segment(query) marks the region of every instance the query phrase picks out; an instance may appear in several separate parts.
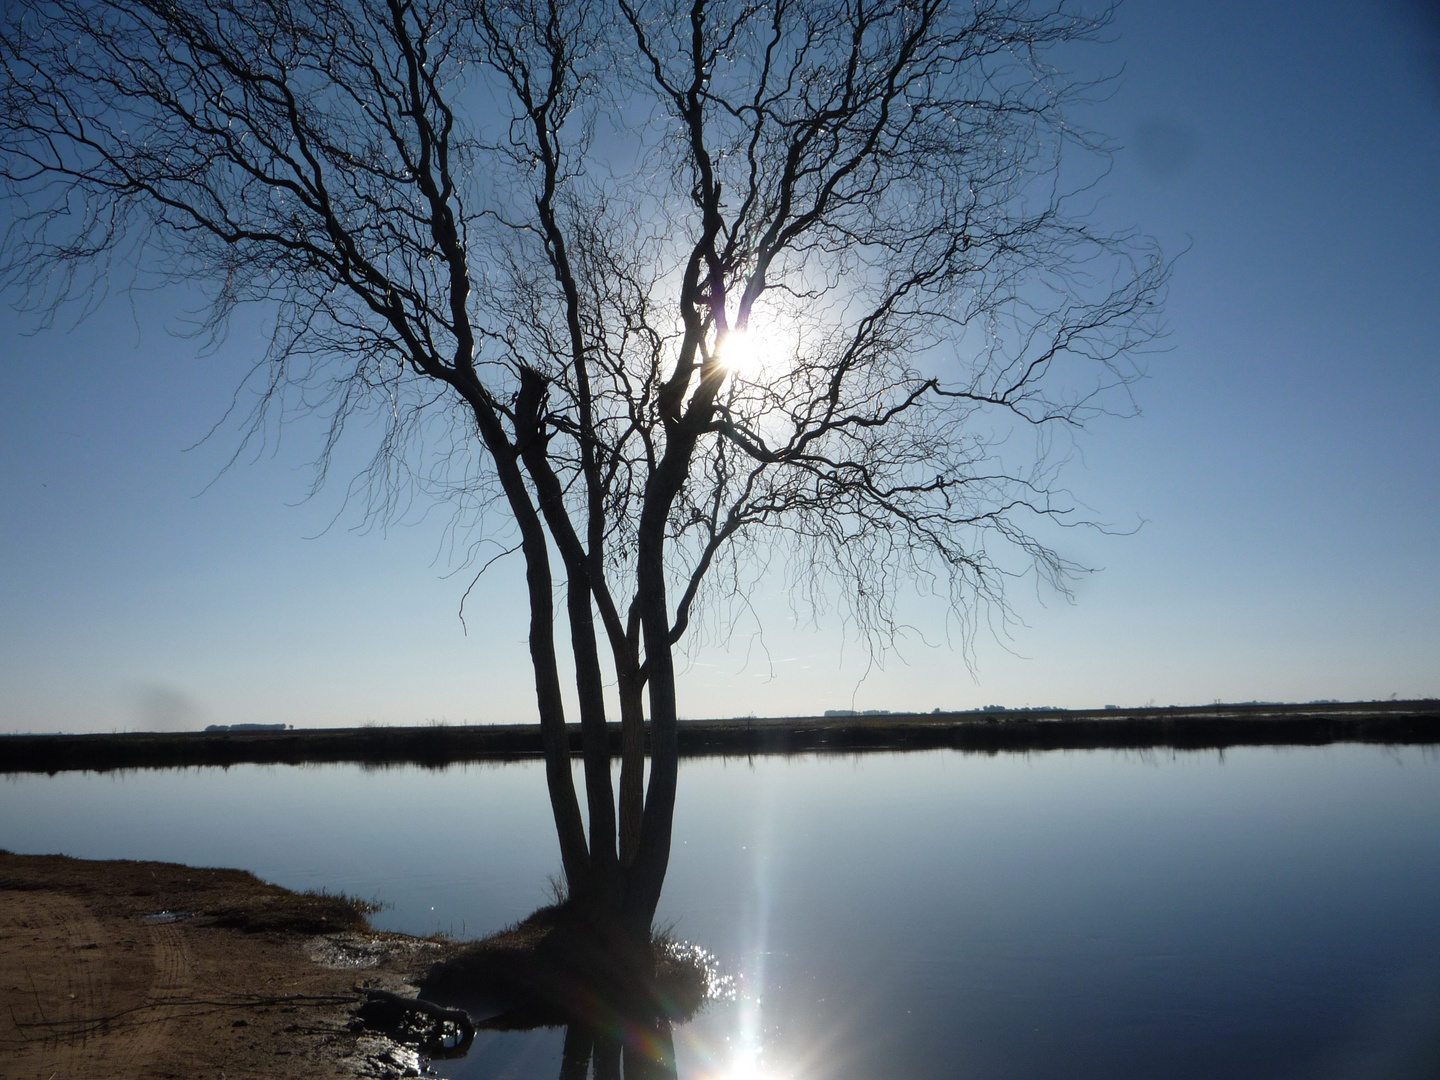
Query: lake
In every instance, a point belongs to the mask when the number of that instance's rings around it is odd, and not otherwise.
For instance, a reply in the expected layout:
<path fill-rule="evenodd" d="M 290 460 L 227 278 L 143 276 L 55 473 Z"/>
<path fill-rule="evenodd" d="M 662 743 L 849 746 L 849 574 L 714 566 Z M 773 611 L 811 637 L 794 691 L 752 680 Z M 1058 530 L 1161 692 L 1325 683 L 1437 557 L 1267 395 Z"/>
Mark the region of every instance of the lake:
<path fill-rule="evenodd" d="M 736 991 L 675 1032 L 679 1075 L 686 1080 L 926 1080 L 1050 1078 L 1429 1078 L 1440 1076 L 1440 759 L 1434 748 L 1343 745 L 1198 753 L 1097 751 L 987 756 L 951 752 L 682 761 L 674 846 L 659 922 L 714 953 Z M 517 920 L 548 900 L 547 879 L 560 869 L 539 762 L 430 770 L 316 766 L 9 776 L 0 781 L 0 846 L 14 851 L 242 867 L 290 888 L 342 891 L 390 904 L 374 921 L 380 928 L 477 937 Z M 468 1059 L 436 1064 L 441 1077 L 552 1079 L 560 1068 L 561 1032 L 482 1034 Z"/>

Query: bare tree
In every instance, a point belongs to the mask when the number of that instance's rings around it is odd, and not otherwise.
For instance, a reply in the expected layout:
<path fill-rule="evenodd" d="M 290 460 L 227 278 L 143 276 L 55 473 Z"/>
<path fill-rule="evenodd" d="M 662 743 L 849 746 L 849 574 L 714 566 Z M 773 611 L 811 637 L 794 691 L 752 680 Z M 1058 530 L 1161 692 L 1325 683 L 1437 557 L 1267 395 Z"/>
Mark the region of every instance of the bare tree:
<path fill-rule="evenodd" d="M 905 584 L 926 581 L 961 618 L 1003 600 L 1014 557 L 1059 584 L 1069 568 L 1038 526 L 1073 515 L 1056 478 L 1049 437 L 1128 403 L 1135 348 L 1151 339 L 1166 266 L 1144 238 L 1096 229 L 1082 200 L 1105 148 L 1069 123 L 1069 108 L 1089 90 L 1052 65 L 1055 47 L 1100 36 L 1110 14 L 1016 0 L 19 0 L 11 0 L 0 33 L 0 137 L 13 214 L 3 265 L 14 295 L 42 315 L 94 293 L 117 270 L 208 289 L 210 327 L 218 333 L 240 305 L 259 305 L 275 327 L 256 372 L 265 405 L 323 411 L 335 436 L 360 411 L 387 418 L 375 469 L 382 488 L 410 467 L 484 495 L 518 537 L 529 588 L 530 644 L 551 801 L 571 893 L 639 933 L 650 927 L 667 866 L 677 770 L 675 652 L 708 588 L 724 593 L 766 552 L 779 551 L 817 593 L 842 598 L 859 627 L 884 637 Z M 555 634 L 568 626 L 582 733 L 588 837 L 570 771 Z M 611 789 L 605 687 L 617 689 L 624 747 L 619 796 Z M 1035 453 L 1018 454 L 1020 431 L 1035 432 Z"/>

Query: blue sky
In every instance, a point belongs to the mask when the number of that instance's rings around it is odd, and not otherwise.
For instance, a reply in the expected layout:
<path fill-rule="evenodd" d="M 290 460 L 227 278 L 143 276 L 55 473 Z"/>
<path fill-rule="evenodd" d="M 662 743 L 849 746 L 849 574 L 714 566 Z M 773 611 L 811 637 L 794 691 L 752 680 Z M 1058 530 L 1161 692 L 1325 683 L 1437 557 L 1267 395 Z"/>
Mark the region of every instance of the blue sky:
<path fill-rule="evenodd" d="M 1084 118 L 1121 144 L 1098 211 L 1104 221 L 1139 224 L 1179 257 L 1168 307 L 1169 338 L 1137 392 L 1143 416 L 1094 425 L 1065 479 L 1100 518 L 1139 530 L 1130 536 L 1068 535 L 1066 553 L 1103 569 L 1080 582 L 1074 603 L 1021 586 L 1013 596 L 1020 622 L 998 637 L 980 631 L 968 664 L 927 608 L 912 611 L 916 633 L 877 669 L 838 625 L 796 622 L 778 579 L 752 596 L 765 628 L 739 624 L 728 646 L 696 650 L 680 684 L 682 716 L 785 714 L 835 708 L 968 708 L 990 703 L 1076 706 L 1440 696 L 1440 25 L 1431 5 L 1401 1 L 1247 4 L 1133 0 L 1120 10 L 1115 41 L 1079 61 L 1124 72 L 1113 97 Z M 455 613 L 470 574 L 456 574 L 444 513 L 417 506 L 402 522 L 366 531 L 338 481 L 306 501 L 315 431 L 302 422 L 224 471 L 237 442 L 231 428 L 190 450 L 223 415 L 258 338 L 241 324 L 215 356 L 198 356 L 197 342 L 167 333 L 186 297 L 111 297 L 84 323 L 40 332 L 7 307 L 0 323 L 0 731 L 112 730 L 254 721 L 315 725 L 533 720 L 519 564 L 501 564 L 477 586 L 467 606 L 468 636 Z"/>

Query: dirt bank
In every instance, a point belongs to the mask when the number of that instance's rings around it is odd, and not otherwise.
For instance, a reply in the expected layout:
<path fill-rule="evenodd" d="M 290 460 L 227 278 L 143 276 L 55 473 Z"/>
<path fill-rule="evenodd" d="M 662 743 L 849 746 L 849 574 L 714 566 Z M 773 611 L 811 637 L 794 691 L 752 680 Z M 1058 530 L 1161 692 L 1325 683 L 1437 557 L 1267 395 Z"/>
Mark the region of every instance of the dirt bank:
<path fill-rule="evenodd" d="M 0 851 L 0 1077 L 35 1080 L 176 1077 L 185 1080 L 313 1080 L 326 1077 L 399 1077 L 416 1065 L 414 1055 L 387 1040 L 351 1030 L 352 1013 L 368 986 L 412 995 L 411 977 L 447 952 L 447 944 L 371 931 L 362 907 L 338 897 L 295 894 L 237 870 L 198 869 L 167 863 L 77 860 L 59 856 L 22 856 Z"/>

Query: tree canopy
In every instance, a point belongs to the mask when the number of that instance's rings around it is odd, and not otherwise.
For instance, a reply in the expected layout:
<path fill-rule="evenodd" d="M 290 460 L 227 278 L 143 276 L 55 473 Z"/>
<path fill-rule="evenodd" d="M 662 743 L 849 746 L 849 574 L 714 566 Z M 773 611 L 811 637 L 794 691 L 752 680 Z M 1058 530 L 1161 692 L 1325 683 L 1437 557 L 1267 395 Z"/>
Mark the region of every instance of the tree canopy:
<path fill-rule="evenodd" d="M 1073 124 L 1072 108 L 1091 88 L 1058 68 L 1057 50 L 1103 35 L 1110 12 L 1014 0 L 14 0 L 0 23 L 0 167 L 13 207 L 2 270 L 13 293 L 41 317 L 125 274 L 205 288 L 215 333 L 240 306 L 258 305 L 274 330 L 255 370 L 261 411 L 298 407 L 328 416 L 333 440 L 357 413 L 385 420 L 373 474 L 383 492 L 413 476 L 482 496 L 522 552 L 530 597 L 530 643 L 550 790 L 568 881 L 648 926 L 664 878 L 676 781 L 674 653 L 707 591 L 731 596 L 759 555 L 779 549 L 816 592 L 835 597 L 862 628 L 885 636 L 906 583 L 925 581 L 961 616 L 1003 600 L 1014 557 L 1057 584 L 1070 567 L 1036 526 L 1074 513 L 1058 484 L 1051 437 L 1127 404 L 1136 348 L 1153 339 L 1167 264 L 1143 236 L 1100 230 L 1087 212 L 1088 187 L 1104 165 L 1104 145 Z M 555 636 L 568 626 L 584 746 L 588 836 L 571 779 Z M 617 687 L 624 747 L 618 804 L 610 782 L 605 686 Z M 1003 442 L 1033 431 L 1033 452 Z"/>

